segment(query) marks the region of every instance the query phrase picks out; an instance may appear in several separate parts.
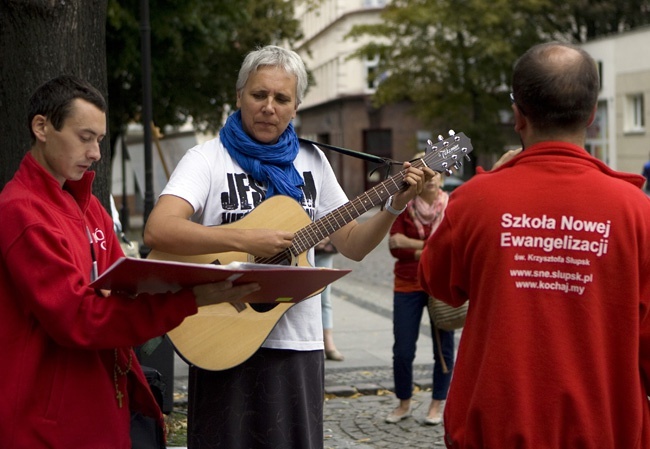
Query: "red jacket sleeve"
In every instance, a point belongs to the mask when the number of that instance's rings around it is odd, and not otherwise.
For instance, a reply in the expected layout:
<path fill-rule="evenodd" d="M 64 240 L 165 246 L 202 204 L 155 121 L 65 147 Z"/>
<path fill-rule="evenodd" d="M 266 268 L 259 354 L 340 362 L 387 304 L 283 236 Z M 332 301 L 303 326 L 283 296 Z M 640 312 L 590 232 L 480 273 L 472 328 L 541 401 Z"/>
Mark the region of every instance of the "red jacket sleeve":
<path fill-rule="evenodd" d="M 397 217 L 390 230 L 388 235 L 400 234 L 411 237 L 408 233 L 407 228 L 407 222 L 406 217 L 408 216 L 408 212 L 405 211 Z M 415 259 L 415 249 L 395 248 L 389 248 L 391 255 L 399 260 L 411 261 Z"/>

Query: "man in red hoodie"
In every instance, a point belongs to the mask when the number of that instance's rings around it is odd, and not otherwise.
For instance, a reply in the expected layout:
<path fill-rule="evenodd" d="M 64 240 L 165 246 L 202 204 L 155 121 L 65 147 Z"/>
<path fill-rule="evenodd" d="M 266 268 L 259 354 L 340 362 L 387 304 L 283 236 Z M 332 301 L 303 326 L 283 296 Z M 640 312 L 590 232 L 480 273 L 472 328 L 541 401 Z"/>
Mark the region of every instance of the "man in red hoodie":
<path fill-rule="evenodd" d="M 130 430 L 131 410 L 162 422 L 162 416 L 131 348 L 164 333 L 180 324 L 185 317 L 196 313 L 198 306 L 236 300 L 258 288 L 256 284 L 236 288 L 227 282 L 200 286 L 173 294 L 141 295 L 133 298 L 96 291 L 88 286 L 94 277 L 123 255 L 109 215 L 91 191 L 94 173 L 88 169 L 100 159 L 100 143 L 106 133 L 106 104 L 101 94 L 86 82 L 71 76 L 60 76 L 39 87 L 28 102 L 28 120 L 32 144 L 14 177 L 0 193 L 0 345 L 4 362 L 0 384 L 0 446 L 4 449 L 131 449 Z"/>
<path fill-rule="evenodd" d="M 616 172 L 584 150 L 586 130 L 595 116 L 599 89 L 598 71 L 594 61 L 583 49 L 560 43 L 545 43 L 531 48 L 516 62 L 512 79 L 514 123 L 523 145 L 523 151 L 493 171 L 481 173 L 453 192 L 440 227 L 428 240 L 420 259 L 419 276 L 424 290 L 456 307 L 469 299 L 469 310 L 444 414 L 446 447 L 460 449 L 497 448 L 540 449 L 640 449 L 650 447 L 650 316 L 650 202 L 641 189 L 642 176 Z"/>

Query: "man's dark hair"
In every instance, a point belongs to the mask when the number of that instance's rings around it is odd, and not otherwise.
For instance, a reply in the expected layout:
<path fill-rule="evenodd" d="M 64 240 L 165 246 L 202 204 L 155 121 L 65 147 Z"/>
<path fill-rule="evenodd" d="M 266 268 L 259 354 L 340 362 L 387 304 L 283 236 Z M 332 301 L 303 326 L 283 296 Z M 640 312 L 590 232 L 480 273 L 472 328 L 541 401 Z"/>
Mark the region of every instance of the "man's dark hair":
<path fill-rule="evenodd" d="M 28 105 L 28 125 L 31 137 L 32 145 L 37 139 L 32 130 L 31 122 L 36 115 L 42 115 L 47 117 L 57 131 L 61 129 L 66 119 L 70 114 L 72 102 L 76 99 L 82 99 L 94 105 L 103 112 L 106 112 L 107 106 L 104 98 L 99 91 L 86 81 L 71 75 L 63 75 L 46 82 L 37 88 L 29 100 Z"/>
<path fill-rule="evenodd" d="M 564 131 L 576 131 L 589 125 L 589 121 L 597 102 L 600 85 L 597 66 L 593 58 L 585 51 L 577 46 L 556 42 L 550 42 L 534 46 L 521 56 L 515 64 L 512 79 L 514 101 L 520 111 L 532 122 L 536 129 L 543 132 Z M 567 52 L 567 48 L 576 52 Z"/>

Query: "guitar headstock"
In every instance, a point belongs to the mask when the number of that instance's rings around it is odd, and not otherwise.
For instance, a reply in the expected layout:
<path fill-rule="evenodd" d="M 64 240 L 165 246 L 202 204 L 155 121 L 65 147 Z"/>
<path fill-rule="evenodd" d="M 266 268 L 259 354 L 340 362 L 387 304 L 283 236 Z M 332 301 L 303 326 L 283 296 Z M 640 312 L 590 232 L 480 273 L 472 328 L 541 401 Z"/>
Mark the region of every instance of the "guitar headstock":
<path fill-rule="evenodd" d="M 430 139 L 428 142 L 428 147 L 425 151 L 425 155 L 421 159 L 424 164 L 435 171 L 451 175 L 453 169 L 458 170 L 462 165 L 463 158 L 469 161 L 469 155 L 473 150 L 470 139 L 462 133 L 456 133 L 450 129 L 448 138 L 443 139 L 443 136 L 438 136 L 439 141 L 434 143 Z"/>

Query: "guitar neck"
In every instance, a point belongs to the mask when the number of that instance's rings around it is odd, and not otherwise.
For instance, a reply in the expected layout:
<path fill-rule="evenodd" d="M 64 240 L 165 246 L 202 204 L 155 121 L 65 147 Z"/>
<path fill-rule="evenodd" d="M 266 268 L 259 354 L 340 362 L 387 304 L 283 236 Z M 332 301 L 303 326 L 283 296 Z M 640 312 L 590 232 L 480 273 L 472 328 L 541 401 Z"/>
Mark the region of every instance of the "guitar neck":
<path fill-rule="evenodd" d="M 386 180 L 324 216 L 298 231 L 297 232 L 292 245 L 292 252 L 295 254 L 300 254 L 314 246 L 323 239 L 360 216 L 374 207 L 383 203 L 392 195 L 403 189 L 407 185 L 404 181 L 404 172 L 401 172 L 396 175 Z"/>
<path fill-rule="evenodd" d="M 405 171 L 403 170 L 345 204 L 296 232 L 295 238 L 289 251 L 295 256 L 301 254 L 314 246 L 323 239 L 360 216 L 374 207 L 383 203 L 392 195 L 407 187 L 405 180 Z M 462 157 L 469 159 L 468 155 L 472 150 L 471 142 L 462 132 L 435 143 L 429 142 L 429 149 L 423 157 L 411 162 L 412 166 L 416 168 L 428 167 L 435 171 L 451 173 L 451 168 L 458 168 Z"/>

